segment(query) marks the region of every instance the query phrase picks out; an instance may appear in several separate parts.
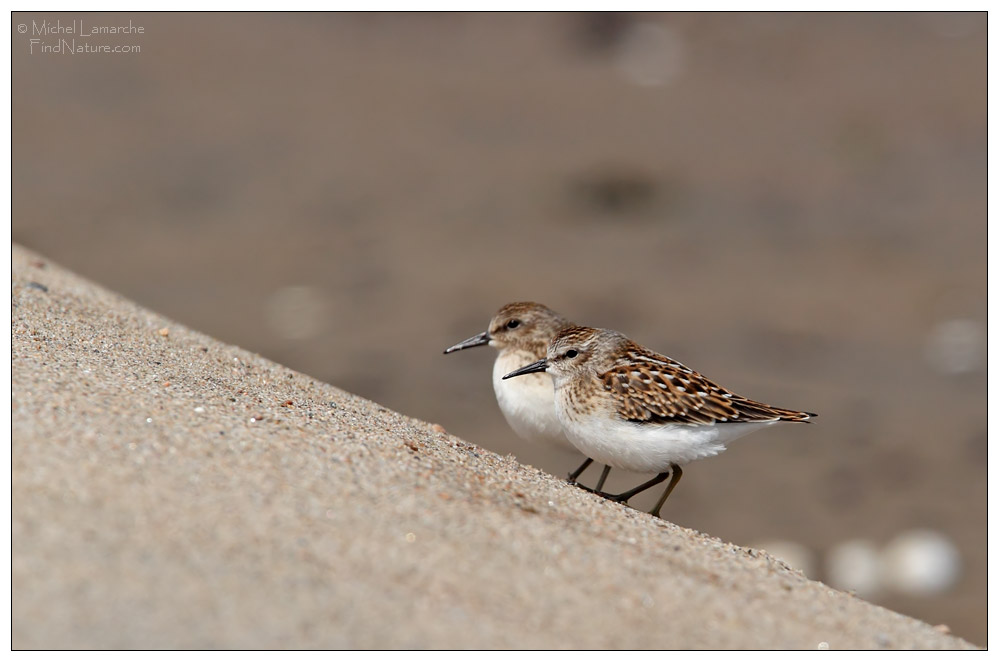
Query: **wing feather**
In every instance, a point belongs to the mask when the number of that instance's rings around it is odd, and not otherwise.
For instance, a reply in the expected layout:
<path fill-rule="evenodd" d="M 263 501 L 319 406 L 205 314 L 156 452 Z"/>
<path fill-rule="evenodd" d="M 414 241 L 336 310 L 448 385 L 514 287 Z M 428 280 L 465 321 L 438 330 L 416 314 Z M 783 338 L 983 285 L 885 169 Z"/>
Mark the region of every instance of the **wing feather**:
<path fill-rule="evenodd" d="M 602 381 L 604 389 L 611 394 L 617 406 L 617 412 L 624 419 L 639 422 L 694 424 L 706 424 L 736 422 L 795 421 L 807 421 L 812 414 L 774 407 L 732 393 L 685 366 L 669 358 L 649 351 L 633 343 L 623 353 L 624 358 L 611 368 L 598 376 Z"/>

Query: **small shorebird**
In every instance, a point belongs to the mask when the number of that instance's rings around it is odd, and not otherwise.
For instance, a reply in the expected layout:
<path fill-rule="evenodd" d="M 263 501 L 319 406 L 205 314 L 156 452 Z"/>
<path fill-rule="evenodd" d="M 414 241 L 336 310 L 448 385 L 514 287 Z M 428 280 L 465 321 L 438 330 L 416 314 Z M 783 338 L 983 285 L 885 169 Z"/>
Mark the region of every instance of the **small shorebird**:
<path fill-rule="evenodd" d="M 680 465 L 721 453 L 732 440 L 778 422 L 806 422 L 817 414 L 773 407 L 732 393 L 678 362 L 641 346 L 616 331 L 575 326 L 561 329 L 548 346 L 546 357 L 506 374 L 503 379 L 547 371 L 554 381 L 556 415 L 568 440 L 587 457 L 614 467 L 644 473 L 657 473 L 655 477 L 633 489 L 616 495 L 600 493 L 608 499 L 623 502 L 671 477 L 668 487 L 650 513 L 658 517 L 661 508 L 683 474 Z"/>
<path fill-rule="evenodd" d="M 444 350 L 444 354 L 488 344 L 499 351 L 493 367 L 492 381 L 498 404 L 507 422 L 517 435 L 528 441 L 550 443 L 574 450 L 574 446 L 567 440 L 555 412 L 555 396 L 551 381 L 543 375 L 531 375 L 521 380 L 505 381 L 503 375 L 521 366 L 544 358 L 551 340 L 559 331 L 574 326 L 567 319 L 542 304 L 531 302 L 515 302 L 503 306 L 491 320 L 485 332 L 478 334 Z M 583 464 L 568 476 L 569 482 L 574 484 L 581 473 L 593 462 L 588 456 Z M 610 469 L 606 466 L 594 491 L 600 492 Z"/>

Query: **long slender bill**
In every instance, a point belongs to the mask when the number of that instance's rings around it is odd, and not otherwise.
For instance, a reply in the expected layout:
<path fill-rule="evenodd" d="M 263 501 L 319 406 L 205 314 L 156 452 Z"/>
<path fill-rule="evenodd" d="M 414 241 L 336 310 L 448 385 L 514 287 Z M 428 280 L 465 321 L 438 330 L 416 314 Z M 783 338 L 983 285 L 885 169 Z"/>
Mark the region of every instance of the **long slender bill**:
<path fill-rule="evenodd" d="M 443 353 L 446 354 L 461 350 L 483 345 L 488 344 L 491 339 L 487 331 L 467 339 L 446 349 Z"/>
<path fill-rule="evenodd" d="M 514 377 L 532 373 L 546 371 L 548 364 L 546 359 L 543 359 L 536 362 L 511 372 L 503 377 L 504 380 Z"/>

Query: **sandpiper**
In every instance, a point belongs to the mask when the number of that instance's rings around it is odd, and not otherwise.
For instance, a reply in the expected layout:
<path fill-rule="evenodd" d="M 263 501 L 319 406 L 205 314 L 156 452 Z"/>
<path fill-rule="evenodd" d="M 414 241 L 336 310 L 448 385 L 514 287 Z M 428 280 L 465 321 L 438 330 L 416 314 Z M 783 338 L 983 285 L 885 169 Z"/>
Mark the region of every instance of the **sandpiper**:
<path fill-rule="evenodd" d="M 506 374 L 503 379 L 547 371 L 554 381 L 556 415 L 568 440 L 589 458 L 622 469 L 658 475 L 631 490 L 615 495 L 601 493 L 607 498 L 623 502 L 670 477 L 670 482 L 651 513 L 656 516 L 682 475 L 681 465 L 720 453 L 734 439 L 780 421 L 806 422 L 817 414 L 774 407 L 736 395 L 675 360 L 652 351 L 611 330 L 574 326 L 561 329 L 551 340 L 544 358 Z"/>
<path fill-rule="evenodd" d="M 485 332 L 478 334 L 444 350 L 444 354 L 488 344 L 499 351 L 493 367 L 492 382 L 499 406 L 507 422 L 517 435 L 528 441 L 550 443 L 571 449 L 575 448 L 566 438 L 555 412 L 555 398 L 551 380 L 543 375 L 531 375 L 521 380 L 505 381 L 502 376 L 517 368 L 545 357 L 550 341 L 559 331 L 574 326 L 567 319 L 544 305 L 533 302 L 515 302 L 503 306 L 491 320 Z M 588 456 L 581 466 L 569 475 L 568 480 L 574 484 L 581 473 L 593 462 Z M 605 467 L 595 490 L 601 490 L 609 472 L 609 467 Z"/>

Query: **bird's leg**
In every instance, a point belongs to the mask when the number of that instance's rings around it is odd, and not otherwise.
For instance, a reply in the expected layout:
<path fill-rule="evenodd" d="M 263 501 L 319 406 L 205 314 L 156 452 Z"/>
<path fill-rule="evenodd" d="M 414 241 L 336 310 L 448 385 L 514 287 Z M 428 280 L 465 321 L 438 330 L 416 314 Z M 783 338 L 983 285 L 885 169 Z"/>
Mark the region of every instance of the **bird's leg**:
<path fill-rule="evenodd" d="M 655 506 L 649 513 L 656 517 L 660 517 L 660 510 L 674 488 L 682 476 L 682 470 L 677 464 L 671 464 L 671 479 L 664 493 Z"/>
<path fill-rule="evenodd" d="M 568 483 L 572 485 L 576 485 L 576 480 L 585 470 L 594 460 L 587 458 L 585 460 L 576 470 L 569 474 L 567 479 Z"/>
<path fill-rule="evenodd" d="M 631 490 L 615 495 L 606 494 L 601 492 L 600 495 L 610 500 L 618 502 L 625 503 L 631 498 L 636 495 L 664 481 L 671 472 L 663 472 L 651 479 Z"/>
<path fill-rule="evenodd" d="M 605 465 L 599 480 L 594 490 L 598 494 L 602 493 L 602 489 L 610 470 L 610 465 Z"/>

